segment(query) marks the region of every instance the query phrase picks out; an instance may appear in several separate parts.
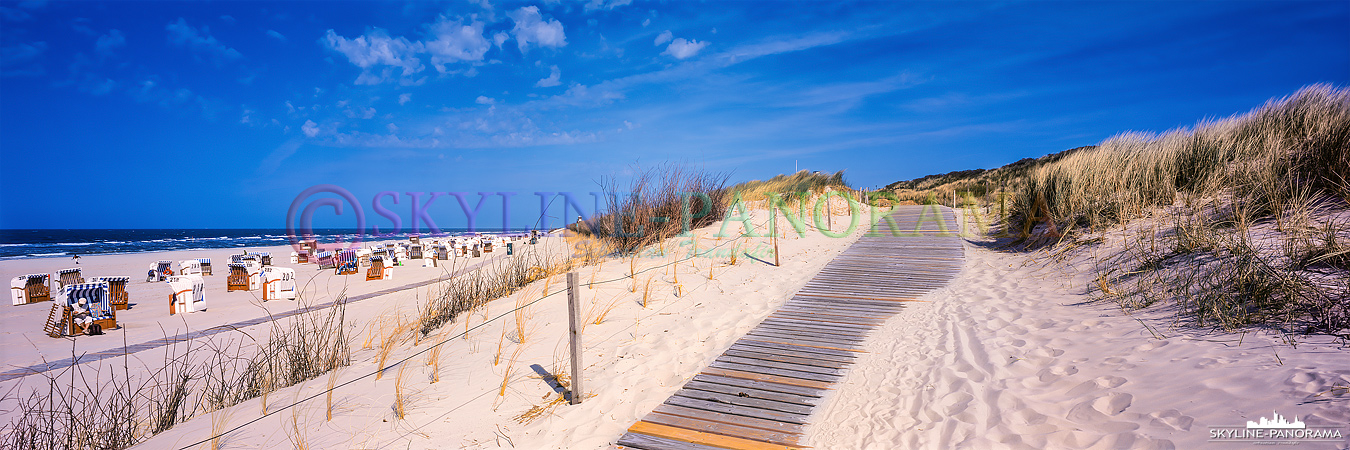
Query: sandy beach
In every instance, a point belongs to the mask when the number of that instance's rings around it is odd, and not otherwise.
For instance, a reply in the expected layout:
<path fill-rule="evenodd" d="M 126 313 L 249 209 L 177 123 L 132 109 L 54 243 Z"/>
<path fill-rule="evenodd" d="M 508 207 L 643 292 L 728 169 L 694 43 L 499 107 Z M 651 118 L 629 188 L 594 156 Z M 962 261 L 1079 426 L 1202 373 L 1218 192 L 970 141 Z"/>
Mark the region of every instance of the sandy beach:
<path fill-rule="evenodd" d="M 733 266 L 725 249 L 734 246 L 753 255 L 770 241 L 764 238 L 715 238 L 721 222 L 664 243 L 667 252 L 626 259 L 613 258 L 579 270 L 587 326 L 583 330 L 586 395 L 581 405 L 566 405 L 549 376 L 567 373 L 567 314 L 562 275 L 541 280 L 424 338 L 399 343 L 387 358 L 393 365 L 380 374 L 377 355 L 384 332 L 411 319 L 433 288 L 412 288 L 348 305 L 354 362 L 336 373 L 191 419 L 140 444 L 136 448 L 210 448 L 213 435 L 219 448 L 481 448 L 612 449 L 616 439 L 796 291 L 811 276 L 864 231 L 833 239 L 814 233 L 780 240 L 783 267 L 742 255 Z M 911 303 L 867 340 L 866 349 L 808 426 L 809 447 L 830 449 L 957 448 L 1153 449 L 1226 448 L 1232 443 L 1211 442 L 1211 428 L 1236 426 L 1277 412 L 1322 425 L 1350 421 L 1341 387 L 1350 383 L 1350 360 L 1342 342 L 1323 336 L 1291 337 L 1262 332 L 1226 333 L 1171 328 L 1166 313 L 1123 314 L 1110 304 L 1091 303 L 1084 291 L 1087 274 L 1072 272 L 1076 261 L 1046 262 L 1040 254 L 1009 254 L 988 249 L 988 241 L 967 241 L 965 269 L 948 286 Z M 132 282 L 133 308 L 118 315 L 124 327 L 104 335 L 52 340 L 33 329 L 38 304 L 6 309 L 5 359 L 14 367 L 69 356 L 73 340 L 76 352 L 90 352 L 250 318 L 300 303 L 287 301 L 260 302 L 252 292 L 224 292 L 222 276 L 209 277 L 208 311 L 170 317 L 159 302 L 143 296 L 165 297 L 162 283 Z M 445 274 L 445 268 L 397 267 L 394 280 L 371 282 L 280 262 L 306 272 L 306 295 L 320 302 L 344 290 L 351 296 Z M 139 268 L 156 259 L 204 257 L 228 259 L 229 250 L 84 257 L 85 276 Z M 174 346 L 128 358 L 113 358 L 82 366 L 83 370 L 148 370 Z M 5 270 L 21 272 L 66 266 L 62 260 L 6 261 Z M 262 337 L 266 324 L 212 336 L 214 344 Z M 45 379 L 32 375 L 5 383 L 5 389 Z M 1301 448 L 1337 448 L 1343 444 L 1303 442 Z M 202 342 L 176 350 L 205 351 Z M 329 383 L 335 386 L 331 400 L 324 395 Z M 511 311 L 537 299 L 519 315 Z M 694 245 L 706 255 L 690 258 Z M 430 344 L 445 341 L 435 353 Z"/>

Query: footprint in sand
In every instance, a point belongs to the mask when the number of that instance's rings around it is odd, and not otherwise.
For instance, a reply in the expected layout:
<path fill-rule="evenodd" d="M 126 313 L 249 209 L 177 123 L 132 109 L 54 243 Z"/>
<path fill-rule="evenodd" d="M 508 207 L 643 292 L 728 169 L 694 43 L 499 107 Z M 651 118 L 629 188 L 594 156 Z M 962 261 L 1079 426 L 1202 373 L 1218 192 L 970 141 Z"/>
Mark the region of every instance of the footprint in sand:
<path fill-rule="evenodd" d="M 1166 340 L 1156 340 L 1134 347 L 1134 350 L 1142 352 L 1146 352 L 1169 345 L 1171 343 Z"/>
<path fill-rule="evenodd" d="M 1158 428 L 1171 429 L 1181 431 L 1188 431 L 1194 422 L 1194 418 L 1190 416 L 1185 415 L 1174 409 L 1171 409 L 1148 415 L 1152 418 L 1150 425 Z"/>
<path fill-rule="evenodd" d="M 1132 404 L 1133 396 L 1126 393 L 1110 393 L 1106 395 L 1093 400 L 1092 404 L 1094 409 L 1108 416 L 1114 416 L 1120 414 Z"/>

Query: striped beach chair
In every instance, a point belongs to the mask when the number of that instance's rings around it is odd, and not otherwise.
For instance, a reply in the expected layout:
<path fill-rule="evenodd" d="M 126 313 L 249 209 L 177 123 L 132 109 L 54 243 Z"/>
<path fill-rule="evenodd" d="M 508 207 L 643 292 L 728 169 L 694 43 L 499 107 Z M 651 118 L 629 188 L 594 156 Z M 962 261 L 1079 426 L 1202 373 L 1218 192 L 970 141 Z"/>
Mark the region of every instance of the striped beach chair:
<path fill-rule="evenodd" d="M 337 263 L 336 260 L 336 255 L 331 251 L 321 251 L 317 253 L 317 263 L 320 269 L 331 269 L 336 268 Z"/>
<path fill-rule="evenodd" d="M 252 256 L 257 258 L 261 264 L 265 266 L 272 265 L 272 259 L 269 252 L 251 252 L 247 255 Z"/>
<path fill-rule="evenodd" d="M 197 260 L 199 263 L 201 270 L 201 275 L 206 276 L 212 276 L 211 258 L 198 258 Z"/>
<path fill-rule="evenodd" d="M 168 277 L 166 282 L 171 288 L 172 292 L 169 299 L 169 315 L 201 311 L 206 311 L 205 288 L 204 279 L 198 275 Z"/>
<path fill-rule="evenodd" d="M 147 282 L 156 282 L 163 281 L 165 278 L 174 274 L 172 268 L 172 261 L 166 260 L 161 260 L 150 264 L 149 270 L 147 274 Z"/>
<path fill-rule="evenodd" d="M 423 249 L 422 245 L 418 244 L 413 244 L 408 247 L 408 255 L 409 259 L 423 259 Z"/>
<path fill-rule="evenodd" d="M 58 271 L 58 275 L 57 277 L 59 284 L 57 285 L 57 289 L 64 289 L 65 286 L 84 283 L 85 281 L 82 276 L 80 268 L 71 268 Z"/>
<path fill-rule="evenodd" d="M 250 277 L 246 265 L 242 263 L 228 263 L 229 272 L 227 276 L 227 292 L 239 290 L 247 291 L 250 287 Z"/>
<path fill-rule="evenodd" d="M 450 252 L 449 248 L 445 244 L 435 246 L 435 255 L 436 259 L 443 260 L 448 260 Z"/>
<path fill-rule="evenodd" d="M 183 276 L 192 275 L 202 276 L 201 262 L 195 259 L 179 261 L 178 265 L 179 267 L 178 274 Z"/>
<path fill-rule="evenodd" d="M 338 265 L 335 273 L 338 275 L 349 275 L 356 274 L 359 269 L 357 250 L 343 250 L 338 252 Z"/>
<path fill-rule="evenodd" d="M 117 328 L 116 315 L 115 311 L 110 305 L 108 284 L 103 282 L 97 283 L 84 283 L 72 284 L 64 287 L 64 293 L 67 300 L 66 308 L 70 313 L 63 315 L 67 322 L 69 333 L 73 335 L 86 333 L 92 325 L 98 325 L 102 331 Z M 79 313 L 81 299 L 85 301 L 86 315 Z"/>
<path fill-rule="evenodd" d="M 370 260 L 371 264 L 367 271 L 366 280 L 368 281 L 384 279 L 385 266 L 384 268 L 384 257 L 377 255 L 373 255 Z"/>
<path fill-rule="evenodd" d="M 114 310 L 125 310 L 129 308 L 129 294 L 125 291 L 131 277 L 121 276 L 106 276 L 102 277 L 94 277 L 89 280 L 92 282 L 103 282 L 109 284 L 109 302 Z"/>
<path fill-rule="evenodd" d="M 296 300 L 295 277 L 295 273 L 294 269 L 271 266 L 262 267 L 262 282 L 263 300 L 283 299 Z"/>

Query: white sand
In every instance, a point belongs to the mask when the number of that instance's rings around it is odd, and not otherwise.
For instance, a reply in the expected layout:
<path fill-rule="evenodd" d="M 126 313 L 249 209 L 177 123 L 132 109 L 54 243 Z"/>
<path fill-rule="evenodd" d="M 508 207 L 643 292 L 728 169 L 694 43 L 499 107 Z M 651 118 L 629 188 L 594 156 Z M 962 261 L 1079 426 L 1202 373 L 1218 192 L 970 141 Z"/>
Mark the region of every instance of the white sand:
<path fill-rule="evenodd" d="M 1346 391 L 1314 396 L 1337 385 L 1350 385 L 1350 356 L 1327 337 L 1298 338 L 1297 349 L 1264 333 L 1225 334 L 1169 329 L 1167 314 L 1125 316 L 1108 305 L 1083 305 L 1085 276 L 1025 263 L 1027 258 L 968 247 L 966 270 L 946 289 L 930 294 L 891 320 L 869 340 L 869 348 L 810 427 L 809 446 L 832 449 L 991 448 L 1250 448 L 1241 444 L 1207 444 L 1209 426 L 1240 425 L 1277 411 L 1316 423 L 1350 422 Z M 225 435 L 221 448 L 291 448 L 302 441 L 311 448 L 471 448 L 608 449 L 618 437 L 774 309 L 864 230 L 833 240 L 816 233 L 781 240 L 783 268 L 741 256 L 733 267 L 725 253 L 662 266 L 687 255 L 689 238 L 667 241 L 667 255 L 637 258 L 637 292 L 631 292 L 630 260 L 610 259 L 597 268 L 580 269 L 582 283 L 620 280 L 581 289 L 588 320 L 613 303 L 604 322 L 585 326 L 585 403 L 558 406 L 536 421 L 522 425 L 514 417 L 557 396 L 530 365 L 552 373 L 568 371 L 566 297 L 557 294 L 525 310 L 525 342 L 504 337 L 516 328 L 511 308 L 562 288 L 564 276 L 538 282 L 480 312 L 443 327 L 434 340 L 446 339 L 500 315 L 507 315 L 446 344 L 439 355 L 439 382 L 432 383 L 426 343 L 403 342 L 389 360 L 409 359 L 403 373 L 405 417 L 395 417 L 397 367 L 375 380 L 376 351 L 360 347 L 370 334 L 365 327 L 354 329 L 353 365 L 337 372 L 331 422 L 322 395 Z M 203 414 L 141 444 L 137 448 L 179 448 L 212 436 L 214 417 L 228 430 L 262 416 L 261 398 L 219 412 Z M 413 289 L 352 305 L 348 315 L 359 325 L 409 317 L 424 293 Z M 15 361 L 69 356 L 69 342 L 47 338 L 9 312 L 4 317 L 6 348 L 33 339 L 37 349 L 17 352 Z M 222 292 L 209 294 L 212 310 L 187 318 L 190 325 L 252 318 L 259 310 L 244 293 L 223 293 L 224 276 L 207 279 Z M 129 335 L 161 337 L 157 323 L 176 324 L 156 299 L 140 319 L 130 315 Z M 327 378 L 323 377 L 269 395 L 269 411 L 323 392 Z M 398 268 L 393 282 L 353 282 L 352 293 L 368 292 L 435 275 L 435 269 Z M 160 254 L 114 256 L 140 272 Z M 698 230 L 700 251 L 730 242 L 710 237 L 720 225 Z M 121 343 L 113 336 L 76 339 L 81 349 L 103 347 L 86 341 L 105 340 Z M 739 240 L 754 252 L 766 249 L 768 238 Z M 651 283 L 648 307 L 640 305 L 649 278 Z M 314 282 L 332 292 L 332 276 Z M 1166 337 L 1156 340 L 1136 318 Z M 1337 448 L 1304 443 L 1296 448 Z M 497 396 L 505 378 L 505 396 Z"/>
<path fill-rule="evenodd" d="M 1084 267 L 1084 260 L 1070 261 L 1066 267 L 1047 265 L 1023 255 L 1002 254 L 968 245 L 965 270 L 948 288 L 933 292 L 892 319 L 869 340 L 868 351 L 852 369 L 827 409 L 817 416 L 806 445 L 824 449 L 1222 449 L 1269 448 L 1248 443 L 1210 442 L 1210 427 L 1241 427 L 1277 411 L 1286 417 L 1297 417 L 1311 425 L 1340 425 L 1343 435 L 1350 433 L 1350 392 L 1331 388 L 1350 386 L 1350 349 L 1328 336 L 1295 336 L 1296 348 L 1270 332 L 1227 333 L 1171 328 L 1172 315 L 1164 311 L 1124 315 L 1112 302 L 1083 304 L 1091 298 L 1083 293 L 1091 274 L 1074 272 L 1072 267 Z M 1303 442 L 1293 448 L 1346 448 L 1345 444 Z"/>

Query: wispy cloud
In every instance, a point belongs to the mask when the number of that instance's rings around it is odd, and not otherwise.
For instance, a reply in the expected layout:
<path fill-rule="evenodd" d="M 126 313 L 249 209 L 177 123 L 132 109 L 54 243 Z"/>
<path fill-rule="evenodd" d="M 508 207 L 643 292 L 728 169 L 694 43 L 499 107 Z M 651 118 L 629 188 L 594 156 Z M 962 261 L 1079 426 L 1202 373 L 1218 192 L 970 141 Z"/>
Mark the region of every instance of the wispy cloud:
<path fill-rule="evenodd" d="M 168 24 L 165 28 L 168 33 L 168 39 L 171 43 L 191 49 L 201 54 L 205 54 L 218 66 L 226 62 L 240 59 L 244 56 L 233 48 L 226 46 L 209 33 L 209 29 L 205 26 L 199 29 L 188 24 L 184 18 L 180 17 L 175 21 Z"/>
<path fill-rule="evenodd" d="M 551 75 L 536 82 L 535 87 L 553 87 L 561 84 L 560 78 L 561 72 L 557 65 L 551 66 Z"/>

